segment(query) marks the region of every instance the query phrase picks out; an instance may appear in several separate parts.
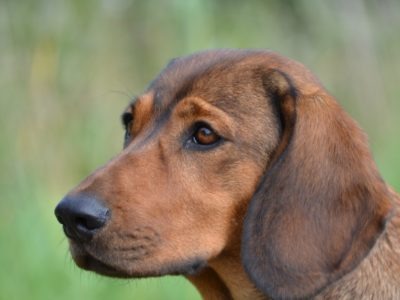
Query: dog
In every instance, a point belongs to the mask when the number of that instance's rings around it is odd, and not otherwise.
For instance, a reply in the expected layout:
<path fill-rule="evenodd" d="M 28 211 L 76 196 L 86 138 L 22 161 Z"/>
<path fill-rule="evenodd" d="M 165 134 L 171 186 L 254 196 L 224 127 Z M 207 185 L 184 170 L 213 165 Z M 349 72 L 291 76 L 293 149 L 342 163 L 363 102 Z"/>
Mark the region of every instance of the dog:
<path fill-rule="evenodd" d="M 209 50 L 171 61 L 151 83 L 145 92 L 130 103 L 122 115 L 122 122 L 125 127 L 124 148 L 120 154 L 85 179 L 56 206 L 55 214 L 69 240 L 72 257 L 79 267 L 112 277 L 133 278 L 176 274 L 183 275 L 191 281 L 205 299 L 400 299 L 400 236 L 399 197 L 381 178 L 367 145 L 366 136 L 321 84 L 316 77 L 301 64 L 273 52 L 261 50 Z"/>

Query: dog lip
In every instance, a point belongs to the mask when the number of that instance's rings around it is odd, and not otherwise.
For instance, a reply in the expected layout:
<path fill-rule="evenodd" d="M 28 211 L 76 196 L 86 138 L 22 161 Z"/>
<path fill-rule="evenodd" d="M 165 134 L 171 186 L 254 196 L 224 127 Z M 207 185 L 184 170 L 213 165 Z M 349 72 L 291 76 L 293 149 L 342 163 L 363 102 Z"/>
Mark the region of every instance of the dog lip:
<path fill-rule="evenodd" d="M 202 256 L 193 257 L 182 262 L 170 262 L 163 266 L 144 270 L 137 270 L 135 266 L 132 265 L 133 268 L 128 268 L 128 265 L 121 266 L 115 265 L 110 261 L 104 261 L 101 257 L 99 258 L 96 254 L 91 251 L 92 250 L 89 244 L 83 243 L 76 241 L 70 241 L 70 250 L 74 261 L 78 267 L 87 271 L 91 271 L 101 275 L 117 278 L 132 278 L 155 277 L 166 275 L 183 275 L 188 276 L 195 275 L 202 271 L 207 265 L 207 260 Z M 133 261 L 128 262 L 133 264 Z"/>
<path fill-rule="evenodd" d="M 195 275 L 199 273 L 207 264 L 206 261 L 205 261 L 200 260 L 193 263 L 186 269 L 184 274 L 187 275 Z"/>
<path fill-rule="evenodd" d="M 111 277 L 122 278 L 128 278 L 155 277 L 166 275 L 195 275 L 201 272 L 208 262 L 199 259 L 180 265 L 173 265 L 169 268 L 163 269 L 156 271 L 150 272 L 140 273 L 133 272 L 133 273 L 120 270 L 88 254 L 85 258 L 85 262 L 84 266 L 80 265 L 83 269 L 90 271 L 103 275 Z"/>
<path fill-rule="evenodd" d="M 189 275 L 189 276 L 198 274 L 203 268 L 207 266 L 207 261 L 202 259 L 197 259 L 184 263 L 186 264 L 171 266 L 170 268 L 174 271 L 168 272 L 167 273 L 167 274 L 176 275 Z"/>
<path fill-rule="evenodd" d="M 78 255 L 73 256 L 75 263 L 81 268 L 85 270 L 94 272 L 98 274 L 110 277 L 119 278 L 130 278 L 155 277 L 166 275 L 183 275 L 188 276 L 195 275 L 201 272 L 207 265 L 207 261 L 202 259 L 195 259 L 182 264 L 173 264 L 161 269 L 150 272 L 138 273 L 121 270 L 104 262 L 90 254 L 86 252 Z"/>
<path fill-rule="evenodd" d="M 125 278 L 129 276 L 125 274 L 125 273 L 106 263 L 96 258 L 89 254 L 86 254 L 82 255 L 77 256 L 79 257 L 74 257 L 74 260 L 79 267 L 83 269 L 88 271 L 92 271 L 101 275 L 112 277 Z"/>
<path fill-rule="evenodd" d="M 116 276 L 120 277 L 121 276 L 120 272 L 116 269 L 93 257 L 89 256 L 88 256 L 87 260 L 87 264 L 88 270 L 93 271 L 97 273 L 109 276 Z"/>

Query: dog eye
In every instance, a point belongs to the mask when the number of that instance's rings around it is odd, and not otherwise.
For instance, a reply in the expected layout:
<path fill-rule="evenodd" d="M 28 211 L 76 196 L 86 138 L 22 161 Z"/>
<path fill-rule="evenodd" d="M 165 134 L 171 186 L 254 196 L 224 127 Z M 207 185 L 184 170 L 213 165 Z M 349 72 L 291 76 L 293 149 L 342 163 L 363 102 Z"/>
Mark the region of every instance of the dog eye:
<path fill-rule="evenodd" d="M 124 127 L 125 131 L 124 140 L 124 144 L 126 144 L 131 138 L 131 125 L 133 121 L 133 116 L 131 113 L 127 113 L 127 112 L 123 114 L 121 118 L 122 119 L 122 123 Z"/>
<path fill-rule="evenodd" d="M 196 129 L 192 136 L 192 141 L 194 144 L 206 146 L 212 145 L 216 143 L 221 139 L 219 135 L 210 127 L 207 125 L 203 124 Z"/>
<path fill-rule="evenodd" d="M 121 119 L 122 125 L 123 125 L 125 129 L 128 129 L 129 128 L 132 121 L 133 121 L 133 117 L 132 113 L 128 112 L 126 112 L 122 114 Z"/>

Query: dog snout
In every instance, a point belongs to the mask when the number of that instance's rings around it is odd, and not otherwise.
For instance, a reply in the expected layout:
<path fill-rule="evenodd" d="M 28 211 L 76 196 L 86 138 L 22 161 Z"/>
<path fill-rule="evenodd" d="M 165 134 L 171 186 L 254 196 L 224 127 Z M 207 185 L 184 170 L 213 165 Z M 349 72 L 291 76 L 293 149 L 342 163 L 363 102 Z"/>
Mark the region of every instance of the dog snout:
<path fill-rule="evenodd" d="M 95 197 L 77 194 L 79 195 L 68 195 L 63 199 L 62 199 L 55 209 L 55 214 L 58 220 L 62 224 L 65 233 L 70 239 L 80 241 L 90 241 L 96 233 L 103 227 L 104 227 L 110 218 L 110 209 L 105 206 L 100 200 Z"/>

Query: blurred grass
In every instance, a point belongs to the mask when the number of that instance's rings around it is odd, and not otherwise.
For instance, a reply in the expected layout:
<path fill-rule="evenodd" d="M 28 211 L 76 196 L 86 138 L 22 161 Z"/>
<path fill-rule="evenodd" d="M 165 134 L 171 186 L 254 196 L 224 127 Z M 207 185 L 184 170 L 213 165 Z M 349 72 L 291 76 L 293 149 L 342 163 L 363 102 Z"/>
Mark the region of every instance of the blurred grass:
<path fill-rule="evenodd" d="M 0 299 L 199 299 L 196 291 L 183 279 L 175 277 L 134 281 L 120 281 L 104 278 L 77 270 L 67 252 L 67 243 L 53 215 L 53 208 L 60 198 L 86 175 L 118 152 L 122 144 L 122 132 L 119 122 L 119 114 L 132 96 L 141 92 L 149 82 L 170 58 L 207 48 L 224 47 L 247 48 L 270 48 L 301 61 L 310 67 L 368 133 L 375 157 L 385 179 L 399 191 L 400 147 L 399 135 L 400 89 L 400 41 L 397 36 L 400 31 L 400 1 L 323 1 L 313 0 L 291 1 L 242 1 L 182 0 L 160 1 L 96 0 L 26 1 L 0 0 L 0 266 Z"/>

